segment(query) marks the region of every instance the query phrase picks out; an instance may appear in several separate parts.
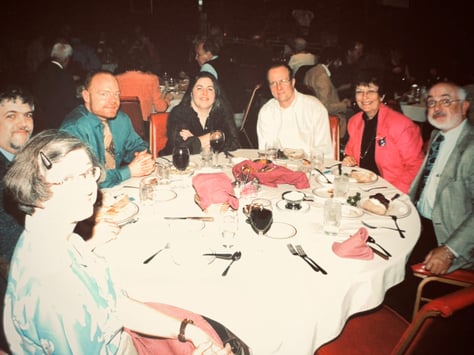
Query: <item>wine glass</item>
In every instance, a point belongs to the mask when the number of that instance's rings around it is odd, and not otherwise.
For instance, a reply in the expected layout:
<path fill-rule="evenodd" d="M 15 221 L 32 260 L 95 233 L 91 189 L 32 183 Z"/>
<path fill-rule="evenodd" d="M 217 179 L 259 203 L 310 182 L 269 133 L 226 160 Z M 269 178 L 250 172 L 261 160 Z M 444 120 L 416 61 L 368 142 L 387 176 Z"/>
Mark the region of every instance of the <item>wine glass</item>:
<path fill-rule="evenodd" d="M 214 130 L 210 132 L 210 144 L 212 148 L 213 152 L 213 163 L 214 167 L 219 167 L 218 162 L 218 155 L 220 151 L 223 147 L 225 140 L 225 135 L 223 131 L 219 130 Z"/>
<path fill-rule="evenodd" d="M 190 158 L 190 153 L 189 149 L 185 146 L 177 146 L 173 148 L 172 157 L 173 164 L 177 170 L 184 171 L 188 167 Z"/>
<path fill-rule="evenodd" d="M 270 228 L 272 224 L 273 220 L 272 208 L 272 204 L 270 200 L 261 198 L 256 199 L 252 200 L 250 207 L 249 215 L 250 223 L 253 229 L 257 232 L 259 236 L 263 236 Z"/>

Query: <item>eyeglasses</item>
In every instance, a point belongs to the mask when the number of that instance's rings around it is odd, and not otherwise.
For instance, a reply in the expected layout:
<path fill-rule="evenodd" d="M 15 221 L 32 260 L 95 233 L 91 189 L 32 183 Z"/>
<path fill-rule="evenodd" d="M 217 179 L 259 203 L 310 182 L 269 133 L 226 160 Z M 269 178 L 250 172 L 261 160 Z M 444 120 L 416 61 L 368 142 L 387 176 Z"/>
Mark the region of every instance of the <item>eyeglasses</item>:
<path fill-rule="evenodd" d="M 281 80 L 269 82 L 269 86 L 273 88 L 276 87 L 278 86 L 276 85 L 280 85 L 285 86 L 290 84 L 290 79 L 281 79 Z"/>
<path fill-rule="evenodd" d="M 48 182 L 48 184 L 55 185 L 64 185 L 64 184 L 73 182 L 76 183 L 80 183 L 92 178 L 96 181 L 98 180 L 101 174 L 101 170 L 100 167 L 95 166 L 90 168 L 83 173 L 77 175 L 64 177 L 64 179 L 58 182 Z"/>
<path fill-rule="evenodd" d="M 426 107 L 430 108 L 434 108 L 435 107 L 439 104 L 444 107 L 449 107 L 453 102 L 462 101 L 464 100 L 459 99 L 454 99 L 444 98 L 439 100 L 429 99 L 426 102 Z"/>
<path fill-rule="evenodd" d="M 378 92 L 378 90 L 373 90 L 373 89 L 371 90 L 366 90 L 368 91 L 360 90 L 356 90 L 355 93 L 356 96 L 363 96 L 364 94 L 368 96 L 373 96 L 377 94 Z"/>

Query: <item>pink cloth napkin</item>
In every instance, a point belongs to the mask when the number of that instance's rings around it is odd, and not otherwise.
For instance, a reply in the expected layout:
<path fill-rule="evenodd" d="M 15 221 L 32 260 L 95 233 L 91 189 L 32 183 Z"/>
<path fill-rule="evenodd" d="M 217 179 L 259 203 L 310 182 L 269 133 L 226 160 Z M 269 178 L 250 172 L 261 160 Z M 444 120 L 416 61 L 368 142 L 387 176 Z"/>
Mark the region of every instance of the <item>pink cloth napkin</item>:
<path fill-rule="evenodd" d="M 332 249 L 335 254 L 341 257 L 348 258 L 367 260 L 373 259 L 373 250 L 368 246 L 366 242 L 368 237 L 368 232 L 366 228 L 361 227 L 356 233 L 344 242 L 333 242 Z"/>
<path fill-rule="evenodd" d="M 307 176 L 304 172 L 297 171 L 293 171 L 285 167 L 277 165 L 273 163 L 268 163 L 257 161 L 246 160 L 235 165 L 232 170 L 234 177 L 239 180 L 248 173 L 248 181 L 257 178 L 261 184 L 273 187 L 275 187 L 279 184 L 287 184 L 294 185 L 296 188 L 301 189 L 309 188 L 310 186 Z"/>
<path fill-rule="evenodd" d="M 199 198 L 199 205 L 204 210 L 213 204 L 218 204 L 227 203 L 234 209 L 238 209 L 239 205 L 239 202 L 237 198 L 234 194 L 234 190 L 230 178 L 224 173 L 212 173 L 208 174 L 199 174 L 193 177 L 192 182 L 194 188 Z"/>
<path fill-rule="evenodd" d="M 195 348 L 191 342 L 181 342 L 177 339 L 171 339 L 150 337 L 133 332 L 129 329 L 125 328 L 125 330 L 131 337 L 138 354 L 149 354 L 172 355 L 180 354 L 191 355 Z M 192 312 L 169 305 L 157 303 L 148 303 L 148 305 L 166 314 L 181 320 L 185 318 L 193 320 L 194 324 L 205 331 L 209 336 L 213 338 L 216 343 L 222 346 L 222 342 L 219 336 L 209 323 L 201 316 Z"/>

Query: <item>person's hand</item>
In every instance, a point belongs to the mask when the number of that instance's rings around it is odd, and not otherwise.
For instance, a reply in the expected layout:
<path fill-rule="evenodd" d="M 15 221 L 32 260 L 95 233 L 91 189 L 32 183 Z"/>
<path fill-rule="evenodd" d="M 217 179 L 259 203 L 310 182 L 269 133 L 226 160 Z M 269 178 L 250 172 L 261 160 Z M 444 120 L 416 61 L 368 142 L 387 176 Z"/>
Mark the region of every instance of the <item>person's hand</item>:
<path fill-rule="evenodd" d="M 155 167 L 155 163 L 152 158 L 152 155 L 146 152 L 146 150 L 144 151 L 135 153 L 135 157 L 132 162 L 128 165 L 132 177 L 137 177 L 149 175 L 151 173 L 152 173 Z"/>
<path fill-rule="evenodd" d="M 193 352 L 192 355 L 228 355 L 233 354 L 231 350 L 230 344 L 226 344 L 224 348 L 221 348 L 211 342 L 201 343 Z"/>
<path fill-rule="evenodd" d="M 342 161 L 342 165 L 345 166 L 356 166 L 357 164 L 357 162 L 354 157 L 350 156 L 345 156 L 343 160 Z"/>
<path fill-rule="evenodd" d="M 448 270 L 452 264 L 455 257 L 449 249 L 445 246 L 440 246 L 430 251 L 423 262 L 425 269 L 429 271 L 434 274 L 445 274 Z"/>
<path fill-rule="evenodd" d="M 195 136 L 191 133 L 192 132 L 186 129 L 182 129 L 179 133 L 180 137 L 185 141 L 189 138 Z"/>
<path fill-rule="evenodd" d="M 121 229 L 117 224 L 113 222 L 106 219 L 98 219 L 95 224 L 92 231 L 91 238 L 86 241 L 91 246 L 91 250 L 98 246 L 106 243 L 112 240 L 116 239 Z"/>

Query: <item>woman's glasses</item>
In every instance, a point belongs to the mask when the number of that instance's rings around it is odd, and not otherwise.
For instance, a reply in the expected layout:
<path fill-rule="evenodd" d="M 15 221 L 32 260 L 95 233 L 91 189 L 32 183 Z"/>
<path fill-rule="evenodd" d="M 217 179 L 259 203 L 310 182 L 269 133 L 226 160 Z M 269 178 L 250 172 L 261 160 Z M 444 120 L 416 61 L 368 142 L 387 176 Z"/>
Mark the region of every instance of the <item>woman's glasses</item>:
<path fill-rule="evenodd" d="M 63 185 L 67 183 L 81 183 L 93 178 L 95 182 L 96 180 L 97 182 L 100 177 L 101 173 L 101 171 L 100 167 L 94 166 L 81 173 L 82 174 L 68 176 L 61 180 L 62 181 L 54 182 L 48 182 L 48 184 L 55 185 Z"/>

